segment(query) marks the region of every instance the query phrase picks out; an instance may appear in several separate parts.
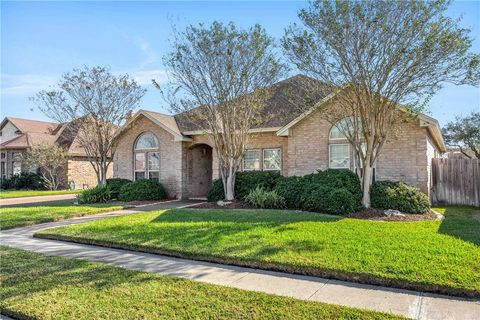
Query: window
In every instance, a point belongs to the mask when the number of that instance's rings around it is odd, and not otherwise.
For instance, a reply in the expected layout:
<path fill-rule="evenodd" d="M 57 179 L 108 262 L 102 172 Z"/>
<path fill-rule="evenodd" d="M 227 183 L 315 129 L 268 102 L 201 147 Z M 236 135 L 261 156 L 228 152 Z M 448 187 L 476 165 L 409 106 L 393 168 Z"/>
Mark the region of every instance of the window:
<path fill-rule="evenodd" d="M 244 170 L 247 171 L 257 170 L 261 170 L 260 154 L 260 150 L 246 150 L 244 154 Z"/>
<path fill-rule="evenodd" d="M 330 144 L 329 147 L 329 167 L 332 168 L 337 169 L 346 168 L 350 168 L 350 154 L 349 145 L 347 144 Z"/>
<path fill-rule="evenodd" d="M 159 146 L 158 140 L 155 135 L 149 132 L 146 132 L 139 136 L 136 142 L 134 150 L 134 176 L 135 180 L 146 179 L 154 180 L 159 182 L 160 159 L 160 155 L 158 150 Z"/>
<path fill-rule="evenodd" d="M 281 154 L 280 149 L 264 149 L 263 152 L 263 170 L 268 171 L 272 170 L 279 171 L 281 170 Z"/>
<path fill-rule="evenodd" d="M 22 161 L 22 156 L 20 152 L 13 152 L 12 155 L 12 174 L 15 175 L 19 175 L 21 174 L 22 164 L 21 159 Z"/>
<path fill-rule="evenodd" d="M 353 136 L 355 132 L 354 130 L 354 126 L 356 125 L 361 129 L 361 124 L 358 120 L 356 124 L 355 124 L 354 119 L 353 117 L 349 118 L 346 118 L 342 120 L 339 121 L 333 125 L 330 131 L 329 138 L 331 140 L 347 139 L 346 135 L 344 133 L 346 132 Z M 362 130 L 357 130 L 360 132 Z"/>

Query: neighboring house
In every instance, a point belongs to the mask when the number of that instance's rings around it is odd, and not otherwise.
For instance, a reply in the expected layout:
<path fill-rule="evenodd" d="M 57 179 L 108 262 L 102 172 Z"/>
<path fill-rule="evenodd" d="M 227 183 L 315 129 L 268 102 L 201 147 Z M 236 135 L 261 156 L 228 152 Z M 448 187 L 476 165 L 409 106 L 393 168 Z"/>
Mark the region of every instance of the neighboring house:
<path fill-rule="evenodd" d="M 300 82 L 310 78 L 296 76 L 277 83 L 270 88 L 272 94 L 263 111 L 264 121 L 252 128 L 245 152 L 242 170 L 268 170 L 277 171 L 286 176 L 303 175 L 330 168 L 344 168 L 355 170 L 352 149 L 338 129 L 323 118 L 320 106 L 329 102 L 337 92 L 327 87 L 319 91 L 314 103 L 310 106 L 300 105 L 304 93 Z M 205 197 L 214 179 L 219 178 L 219 167 L 213 144 L 206 132 L 198 123 L 192 123 L 185 113 L 171 116 L 151 111 L 139 110 L 122 129 L 117 137 L 117 149 L 114 159 L 114 177 L 133 179 L 149 178 L 160 181 L 166 188 L 170 197 L 183 198 Z M 399 180 L 417 186 L 424 192 L 430 194 L 430 171 L 432 158 L 441 156 L 445 149 L 438 122 L 434 119 L 425 115 L 421 115 L 402 125 L 396 136 L 389 138 L 376 164 L 375 173 L 375 180 Z"/>
<path fill-rule="evenodd" d="M 0 125 L 0 158 L 1 179 L 7 179 L 16 174 L 31 171 L 35 172 L 38 170 L 27 168 L 22 161 L 23 156 L 28 149 L 37 144 L 57 144 L 65 148 L 68 152 L 68 159 L 65 165 L 63 177 L 63 186 L 66 187 L 70 184 L 77 189 L 81 189 L 93 187 L 97 185 L 97 178 L 94 170 L 87 158 L 84 150 L 75 141 L 74 135 L 70 134 L 72 127 L 70 124 L 62 124 L 33 120 L 5 117 Z M 110 166 L 109 178 L 112 176 L 112 166 Z"/>

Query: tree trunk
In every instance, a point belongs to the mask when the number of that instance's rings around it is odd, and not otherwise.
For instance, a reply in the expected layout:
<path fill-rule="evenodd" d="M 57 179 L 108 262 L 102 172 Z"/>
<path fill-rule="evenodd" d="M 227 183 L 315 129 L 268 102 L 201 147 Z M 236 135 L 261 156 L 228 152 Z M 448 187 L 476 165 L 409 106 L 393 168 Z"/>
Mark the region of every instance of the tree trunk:
<path fill-rule="evenodd" d="M 224 183 L 225 183 L 225 200 L 230 201 L 234 200 L 235 196 L 235 171 L 232 164 L 230 163 Z"/>
<path fill-rule="evenodd" d="M 364 161 L 366 162 L 364 165 L 362 179 L 361 184 L 362 182 L 362 190 L 363 192 L 362 203 L 365 208 L 370 208 L 371 205 L 370 200 L 370 193 L 369 193 L 372 180 L 373 169 L 369 162 L 371 161 Z"/>

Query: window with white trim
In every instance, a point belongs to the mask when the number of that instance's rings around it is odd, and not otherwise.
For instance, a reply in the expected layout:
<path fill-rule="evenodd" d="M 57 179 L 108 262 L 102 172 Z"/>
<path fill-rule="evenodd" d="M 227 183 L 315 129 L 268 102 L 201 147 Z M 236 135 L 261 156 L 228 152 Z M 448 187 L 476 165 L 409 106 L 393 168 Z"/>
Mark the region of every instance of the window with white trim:
<path fill-rule="evenodd" d="M 277 148 L 275 149 L 263 149 L 263 170 L 266 171 L 280 171 L 281 169 L 281 150 Z"/>
<path fill-rule="evenodd" d="M 350 148 L 349 144 L 329 144 L 329 168 L 338 169 L 350 169 Z"/>
<path fill-rule="evenodd" d="M 144 179 L 148 179 L 156 181 L 159 181 L 160 162 L 159 145 L 158 140 L 154 134 L 149 132 L 147 132 L 142 134 L 137 138 L 134 149 L 134 179 L 137 180 Z"/>
<path fill-rule="evenodd" d="M 261 164 L 260 160 L 261 150 L 257 149 L 254 149 L 250 150 L 246 150 L 244 154 L 244 156 L 243 167 L 245 171 L 256 171 L 261 170 Z"/>

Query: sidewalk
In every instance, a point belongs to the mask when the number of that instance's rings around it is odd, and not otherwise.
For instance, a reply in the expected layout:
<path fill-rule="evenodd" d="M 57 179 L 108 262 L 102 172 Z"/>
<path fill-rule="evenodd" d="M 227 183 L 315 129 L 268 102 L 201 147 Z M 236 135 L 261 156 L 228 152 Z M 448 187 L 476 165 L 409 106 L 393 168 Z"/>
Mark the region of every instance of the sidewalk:
<path fill-rule="evenodd" d="M 113 213 L 72 219 L 28 227 L 8 230 L 1 233 L 0 238 L 0 244 L 45 254 L 87 260 L 139 271 L 150 272 L 215 284 L 285 296 L 306 300 L 323 302 L 347 306 L 393 313 L 415 319 L 460 319 L 464 320 L 477 319 L 480 312 L 480 301 L 417 292 L 383 287 L 358 284 L 349 282 L 275 272 L 174 258 L 165 256 L 58 241 L 33 238 L 32 234 L 38 230 L 57 226 L 83 222 L 115 215 L 129 214 L 125 209 Z M 172 203 L 166 203 L 160 208 L 189 206 L 192 202 L 177 201 Z M 142 211 L 154 210 L 158 208 L 144 207 Z"/>

